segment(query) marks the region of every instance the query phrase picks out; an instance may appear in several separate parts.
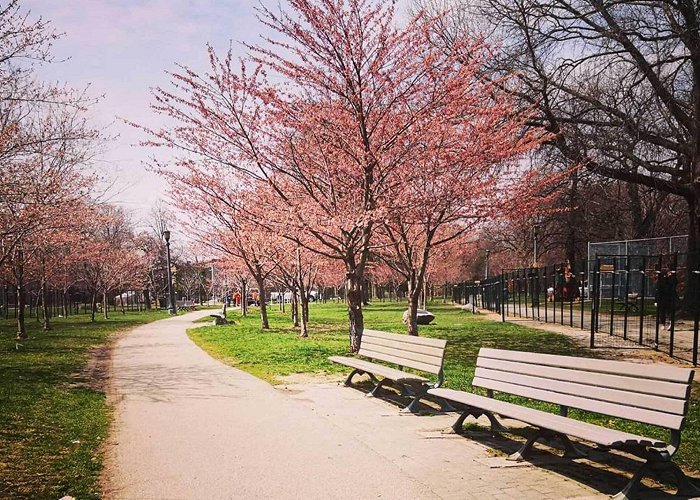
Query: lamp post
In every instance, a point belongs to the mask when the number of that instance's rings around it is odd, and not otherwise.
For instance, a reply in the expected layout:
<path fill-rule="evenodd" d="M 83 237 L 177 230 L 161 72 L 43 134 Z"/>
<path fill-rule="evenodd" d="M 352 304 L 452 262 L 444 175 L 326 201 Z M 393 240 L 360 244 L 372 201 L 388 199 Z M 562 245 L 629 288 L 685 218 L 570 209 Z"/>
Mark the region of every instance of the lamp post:
<path fill-rule="evenodd" d="M 485 264 L 485 279 L 488 279 L 489 275 L 489 261 L 490 251 L 488 248 L 485 252 L 486 259 Z"/>
<path fill-rule="evenodd" d="M 161 233 L 166 243 L 167 268 L 168 302 L 168 309 L 170 314 L 173 315 L 177 314 L 174 295 L 174 291 L 172 283 L 171 261 L 170 250 L 170 238 L 171 234 L 169 230 L 165 230 Z"/>

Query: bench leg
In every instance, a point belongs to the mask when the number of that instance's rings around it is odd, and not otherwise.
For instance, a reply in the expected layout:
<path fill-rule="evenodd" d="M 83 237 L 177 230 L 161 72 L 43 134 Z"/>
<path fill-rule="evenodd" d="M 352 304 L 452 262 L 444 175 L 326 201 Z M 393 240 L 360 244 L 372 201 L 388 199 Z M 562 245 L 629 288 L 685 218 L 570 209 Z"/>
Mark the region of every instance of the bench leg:
<path fill-rule="evenodd" d="M 344 383 L 345 386 L 351 386 L 352 384 L 352 379 L 356 374 L 361 375 L 365 373 L 361 370 L 355 369 L 348 375 Z"/>
<path fill-rule="evenodd" d="M 366 393 L 366 397 L 374 397 L 378 395 L 381 391 L 384 384 L 387 380 L 388 379 L 383 379 L 379 381 L 378 381 L 372 390 L 367 394 Z"/>
<path fill-rule="evenodd" d="M 442 398 L 438 397 L 439 398 L 436 398 L 442 412 L 455 412 L 457 411 L 450 403 L 447 399 Z"/>
<path fill-rule="evenodd" d="M 565 450 L 564 457 L 572 459 L 583 458 L 588 456 L 586 452 L 576 446 L 576 444 L 569 439 L 567 435 L 559 434 L 558 437 L 562 441 Z"/>
<path fill-rule="evenodd" d="M 460 415 L 457 421 L 453 424 L 452 429 L 456 434 L 463 434 L 463 424 L 467 417 L 472 416 L 478 418 L 484 414 L 489 420 L 491 425 L 491 432 L 504 432 L 509 430 L 501 424 L 491 412 L 483 411 L 475 409 L 469 409 Z"/>
<path fill-rule="evenodd" d="M 526 459 L 537 440 L 544 436 L 544 433 L 540 430 L 534 434 L 534 435 L 527 439 L 526 443 L 517 451 L 507 457 L 507 461 L 522 461 Z"/>
<path fill-rule="evenodd" d="M 639 487 L 649 467 L 649 462 L 647 462 L 639 468 L 634 474 L 632 478 L 622 490 L 611 498 L 614 500 L 632 500 L 637 498 Z"/>
<path fill-rule="evenodd" d="M 425 387 L 420 390 L 415 392 L 414 398 L 408 406 L 401 410 L 402 413 L 416 413 L 418 409 L 419 402 L 427 393 L 428 387 Z"/>

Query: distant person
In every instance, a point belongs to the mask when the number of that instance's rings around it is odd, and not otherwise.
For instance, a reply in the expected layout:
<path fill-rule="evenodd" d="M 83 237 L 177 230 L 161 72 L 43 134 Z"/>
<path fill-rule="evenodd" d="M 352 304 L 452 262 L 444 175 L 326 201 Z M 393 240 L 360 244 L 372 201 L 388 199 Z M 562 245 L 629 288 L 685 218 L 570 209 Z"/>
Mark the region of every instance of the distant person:
<path fill-rule="evenodd" d="M 657 280 L 655 296 L 657 311 L 657 323 L 661 325 L 661 329 L 670 328 L 670 317 L 676 302 L 676 291 L 677 279 L 674 273 L 665 268 L 661 270 Z"/>
<path fill-rule="evenodd" d="M 577 279 L 573 273 L 569 271 L 566 275 L 565 288 L 565 295 L 566 299 L 570 302 L 577 300 L 580 296 L 579 283 Z"/>

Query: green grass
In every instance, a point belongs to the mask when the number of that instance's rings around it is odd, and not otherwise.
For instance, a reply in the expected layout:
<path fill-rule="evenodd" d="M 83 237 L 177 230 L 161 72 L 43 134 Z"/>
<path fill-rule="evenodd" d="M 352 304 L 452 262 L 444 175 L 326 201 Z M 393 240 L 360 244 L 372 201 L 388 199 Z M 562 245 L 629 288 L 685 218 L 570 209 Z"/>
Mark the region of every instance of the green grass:
<path fill-rule="evenodd" d="M 0 320 L 0 498 L 58 499 L 67 494 L 82 499 L 100 497 L 99 478 L 102 466 L 101 443 L 107 437 L 111 416 L 104 391 L 83 373 L 91 349 L 108 343 L 110 334 L 168 316 L 163 312 L 121 314 L 113 311 L 109 320 L 99 319 L 91 325 L 88 314 L 54 319 L 51 331 L 43 332 L 34 318 L 27 318 L 29 338 L 17 346 L 15 341 L 16 327 L 12 320 Z"/>
<path fill-rule="evenodd" d="M 264 332 L 260 330 L 259 319 L 254 308 L 248 318 L 234 317 L 236 325 L 193 328 L 188 333 L 192 339 L 213 356 L 273 383 L 279 382 L 279 377 L 295 373 L 348 373 L 348 368 L 326 361 L 328 356 L 349 354 L 347 315 L 342 305 L 329 303 L 311 305 L 310 339 L 301 339 L 286 315 L 282 316 L 275 308 L 270 308 L 271 329 Z M 446 387 L 462 390 L 472 390 L 471 383 L 474 375 L 476 359 L 480 346 L 576 356 L 595 356 L 596 352 L 578 346 L 567 336 L 508 323 L 487 320 L 450 306 L 435 303 L 430 308 L 437 316 L 433 325 L 420 326 L 420 335 L 448 340 L 445 365 Z M 696 383 L 693 388 L 693 395 L 681 446 L 675 460 L 689 471 L 700 471 L 700 389 Z M 388 302 L 373 304 L 365 309 L 365 327 L 399 333 L 406 332 L 400 318 L 406 306 L 402 303 Z M 588 421 L 640 434 L 668 439 L 665 431 L 653 427 L 573 410 L 570 415 Z M 554 412 L 558 411 L 554 406 L 520 398 L 501 396 L 506 399 Z"/>

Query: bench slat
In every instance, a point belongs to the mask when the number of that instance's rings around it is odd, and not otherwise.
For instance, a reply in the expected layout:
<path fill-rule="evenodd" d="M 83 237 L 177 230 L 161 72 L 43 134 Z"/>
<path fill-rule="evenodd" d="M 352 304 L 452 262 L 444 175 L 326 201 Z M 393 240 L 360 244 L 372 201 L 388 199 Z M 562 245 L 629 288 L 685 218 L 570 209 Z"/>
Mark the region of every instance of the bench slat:
<path fill-rule="evenodd" d="M 612 447 L 633 444 L 662 448 L 668 445 L 665 442 L 616 430 L 606 428 L 590 423 L 574 420 L 554 414 L 475 394 L 449 389 L 428 389 L 429 394 L 469 406 L 492 412 L 507 418 L 512 418 L 537 427 L 546 428 L 550 430 L 602 445 Z"/>
<path fill-rule="evenodd" d="M 407 343 L 422 345 L 432 346 L 444 349 L 447 343 L 446 340 L 431 338 L 414 336 L 403 334 L 398 334 L 366 329 L 364 329 L 362 337 L 364 341 L 365 336 L 383 338 L 391 340 L 396 340 Z"/>
<path fill-rule="evenodd" d="M 360 349 L 359 354 L 364 355 L 364 352 L 368 350 L 374 352 L 384 353 L 385 354 L 420 362 L 435 366 L 439 369 L 442 365 L 442 357 L 438 357 L 397 349 L 376 344 L 368 343 L 363 342 Z"/>
<path fill-rule="evenodd" d="M 637 421 L 675 430 L 681 429 L 685 419 L 681 416 L 651 410 L 632 407 L 625 407 L 612 403 L 588 399 L 577 396 L 561 394 L 539 389 L 514 384 L 475 377 L 472 383 L 475 386 L 534 399 L 589 411 L 596 413 Z"/>
<path fill-rule="evenodd" d="M 486 368 L 543 377 L 558 380 L 573 380 L 579 383 L 600 387 L 606 387 L 646 394 L 671 397 L 681 399 L 687 399 L 690 388 L 689 384 L 637 378 L 605 373 L 589 372 L 558 367 L 547 366 L 488 358 L 478 357 L 476 366 Z"/>
<path fill-rule="evenodd" d="M 370 336 L 368 337 L 363 336 L 362 341 L 363 344 L 370 344 L 374 346 L 382 346 L 397 349 L 403 351 L 412 352 L 429 356 L 442 360 L 444 353 L 444 348 L 403 342 L 402 340 L 394 340 L 381 337 Z"/>
<path fill-rule="evenodd" d="M 388 362 L 398 364 L 396 365 L 412 368 L 434 374 L 438 374 L 441 369 L 441 365 L 430 364 L 417 361 L 403 357 L 384 353 L 373 350 L 371 347 L 366 349 L 361 348 L 360 353 L 363 356 Z"/>
<path fill-rule="evenodd" d="M 378 375 L 397 381 L 402 380 L 407 380 L 423 382 L 427 382 L 429 379 L 413 374 L 404 372 L 397 369 L 356 358 L 333 356 L 328 358 L 330 361 Z"/>
<path fill-rule="evenodd" d="M 549 391 L 568 395 L 572 395 L 617 404 L 623 407 L 635 407 L 653 410 L 683 416 L 688 408 L 685 400 L 631 392 L 582 384 L 578 383 L 575 373 L 570 373 L 571 377 L 558 380 L 536 376 L 508 372 L 480 367 L 476 370 L 475 377 L 504 382 L 534 388 L 545 388 Z M 567 380 L 576 380 L 571 383 Z"/>
<path fill-rule="evenodd" d="M 614 361 L 536 353 L 485 348 L 480 348 L 479 357 L 507 360 L 549 366 L 556 366 L 566 368 L 574 368 L 592 372 L 598 372 L 637 377 L 645 379 L 660 380 L 681 383 L 691 383 L 694 371 L 669 365 L 647 364 L 642 364 L 619 361 Z"/>

